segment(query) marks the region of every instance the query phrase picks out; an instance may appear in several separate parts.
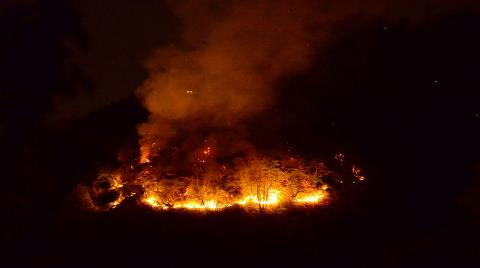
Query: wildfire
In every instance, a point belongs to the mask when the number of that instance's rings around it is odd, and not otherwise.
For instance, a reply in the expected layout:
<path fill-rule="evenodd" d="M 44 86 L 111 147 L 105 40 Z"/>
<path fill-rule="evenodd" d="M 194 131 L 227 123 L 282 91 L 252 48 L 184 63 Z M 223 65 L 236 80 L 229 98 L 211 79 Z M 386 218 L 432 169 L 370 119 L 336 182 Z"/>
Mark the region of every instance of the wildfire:
<path fill-rule="evenodd" d="M 233 160 L 230 164 L 226 163 L 218 164 L 213 157 L 206 164 L 198 165 L 192 164 L 197 171 L 187 176 L 175 176 L 168 173 L 162 173 L 162 169 L 151 162 L 149 165 L 141 164 L 133 168 L 131 163 L 125 164 L 125 168 L 121 168 L 110 173 L 101 173 L 90 189 L 85 191 L 85 200 L 89 200 L 89 206 L 96 210 L 107 210 L 115 208 L 127 199 L 138 199 L 144 205 L 159 211 L 163 210 L 178 209 L 205 211 L 218 211 L 235 206 L 250 209 L 268 210 L 287 205 L 325 205 L 333 186 L 344 187 L 349 182 L 353 183 L 365 180 L 359 168 L 352 166 L 350 178 L 345 172 L 337 173 L 328 169 L 325 163 L 316 161 L 306 161 L 296 157 L 294 162 L 291 157 L 275 160 L 265 157 L 258 157 L 250 159 L 241 158 Z M 210 145 L 197 150 L 194 154 L 198 155 L 211 156 L 213 149 Z M 106 204 L 96 200 L 109 200 Z M 151 160 L 146 158 L 147 163 Z"/>
<path fill-rule="evenodd" d="M 273 207 L 282 203 L 281 195 L 282 196 L 281 191 L 274 189 L 269 192 L 267 198 L 260 197 L 253 195 L 247 195 L 243 197 L 226 204 L 223 204 L 217 200 L 212 199 L 201 202 L 194 200 L 181 201 L 171 204 L 171 206 L 161 205 L 157 196 L 153 195 L 149 195 L 142 199 L 143 204 L 155 209 L 165 210 L 171 208 L 177 209 L 200 210 L 214 211 L 237 205 L 242 207 L 259 204 L 265 207 Z M 326 192 L 324 190 L 320 190 L 313 193 L 303 195 L 294 199 L 295 203 L 302 204 L 300 203 L 318 204 L 325 200 L 326 196 Z"/>
<path fill-rule="evenodd" d="M 319 203 L 323 201 L 325 199 L 326 195 L 325 191 L 323 190 L 322 190 L 309 194 L 302 195 L 300 196 L 295 198 L 294 201 L 298 203 Z"/>
<path fill-rule="evenodd" d="M 154 208 L 159 208 L 160 206 L 158 198 L 156 196 L 150 195 L 152 196 L 148 196 L 142 199 L 143 202 L 148 205 Z"/>
<path fill-rule="evenodd" d="M 149 153 L 147 152 L 142 152 L 141 156 L 140 154 L 140 158 L 139 162 L 142 164 L 149 163 L 151 162 L 149 158 Z"/>
<path fill-rule="evenodd" d="M 149 113 L 148 120 L 138 125 L 138 152 L 122 155 L 117 166 L 106 175 L 83 187 L 83 199 L 88 201 L 96 210 L 107 210 L 117 207 L 126 200 L 131 199 L 157 210 L 180 209 L 215 211 L 234 206 L 263 210 L 267 208 L 278 208 L 285 204 L 323 204 L 331 190 L 342 189 L 350 182 L 355 183 L 366 179 L 355 166 L 352 171 L 345 155 L 341 152 L 334 156 L 336 164 L 329 165 L 332 159 L 324 161 L 303 158 L 290 151 L 281 153 L 268 146 L 256 146 L 264 139 L 263 135 L 252 134 L 254 143 L 249 140 L 249 131 L 257 131 L 251 121 L 263 112 L 268 110 L 275 100 L 275 86 L 285 78 L 299 74 L 310 66 L 319 38 L 315 25 L 319 22 L 315 6 L 306 1 L 294 5 L 270 1 L 272 5 L 259 1 L 237 1 L 242 3 L 231 8 L 187 10 L 198 5 L 180 4 L 174 8 L 188 34 L 179 34 L 181 46 L 168 46 L 157 49 L 146 62 L 149 77 L 135 92 Z M 209 20 L 199 28 L 197 18 L 210 17 L 220 11 L 225 12 L 220 20 Z M 206 16 L 182 17 L 193 13 L 207 11 Z"/>
<path fill-rule="evenodd" d="M 215 210 L 220 209 L 225 207 L 227 206 L 221 205 L 216 201 L 212 199 L 213 200 L 208 200 L 202 203 L 194 202 L 196 201 L 191 201 L 183 203 L 176 204 L 172 207 L 175 208 L 193 209 L 197 209 Z"/>
<path fill-rule="evenodd" d="M 245 205 L 253 203 L 255 204 L 266 205 L 273 205 L 278 204 L 280 200 L 279 195 L 280 197 L 280 191 L 276 190 L 271 190 L 266 196 L 266 197 L 260 195 L 254 196 L 256 195 L 248 195 L 243 198 L 237 202 L 236 203 L 240 205 Z"/>

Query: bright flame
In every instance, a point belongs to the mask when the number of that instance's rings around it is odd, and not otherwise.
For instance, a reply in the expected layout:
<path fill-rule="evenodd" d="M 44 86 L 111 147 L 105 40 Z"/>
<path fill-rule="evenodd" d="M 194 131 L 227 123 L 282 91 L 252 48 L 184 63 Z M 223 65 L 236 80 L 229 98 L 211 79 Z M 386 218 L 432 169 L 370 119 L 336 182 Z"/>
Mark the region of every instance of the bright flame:
<path fill-rule="evenodd" d="M 124 185 L 124 183 L 123 183 L 121 178 L 118 174 L 117 176 L 113 176 L 111 180 L 110 181 L 111 184 L 110 189 L 118 189 L 123 187 Z"/>
<path fill-rule="evenodd" d="M 203 152 L 204 155 L 209 155 L 211 151 L 211 147 L 209 145 Z"/>
<path fill-rule="evenodd" d="M 248 206 L 258 204 L 264 207 L 271 206 L 275 206 L 288 201 L 281 198 L 284 194 L 279 189 L 273 189 L 268 191 L 268 196 L 266 198 L 252 194 L 247 195 L 237 199 L 230 199 L 230 202 L 226 203 L 219 202 L 217 199 L 213 198 L 202 202 L 197 200 L 188 200 L 174 202 L 168 205 L 164 205 L 160 197 L 153 193 L 145 193 L 141 201 L 141 202 L 150 207 L 155 209 L 166 210 L 170 208 L 178 209 L 199 210 L 215 211 L 224 209 L 235 205 L 244 206 Z M 323 184 L 320 190 L 310 193 L 300 193 L 296 198 L 290 199 L 295 203 L 321 204 L 327 197 L 327 193 L 325 190 L 329 187 Z M 115 201 L 110 204 L 110 208 L 114 208 L 122 202 L 126 197 L 122 195 Z"/>
<path fill-rule="evenodd" d="M 248 195 L 238 201 L 237 204 L 242 205 L 246 205 L 250 203 L 265 205 L 271 205 L 278 204 L 280 200 L 280 190 L 269 190 L 267 198 L 263 198 L 261 195 L 259 201 L 259 196 L 255 195 Z"/>
<path fill-rule="evenodd" d="M 213 199 L 205 201 L 203 203 L 193 201 L 181 202 L 173 205 L 173 208 L 195 209 L 217 210 L 226 207 L 221 205 L 218 202 Z"/>
<path fill-rule="evenodd" d="M 149 158 L 149 152 L 145 150 L 141 152 L 140 157 L 139 163 L 142 164 L 149 163 L 151 162 Z"/>
<path fill-rule="evenodd" d="M 322 190 L 318 191 L 313 193 L 301 195 L 295 198 L 294 201 L 300 203 L 318 203 L 322 201 L 323 201 L 326 196 L 326 193 Z"/>
<path fill-rule="evenodd" d="M 284 204 L 297 205 L 308 204 L 313 205 L 324 204 L 329 197 L 329 186 L 322 181 L 322 174 L 329 174 L 321 163 L 313 161 L 312 168 L 302 166 L 292 166 L 291 162 L 285 164 L 281 162 L 258 162 L 243 166 L 232 173 L 224 171 L 229 169 L 226 165 L 216 166 L 217 172 L 205 173 L 206 175 L 170 178 L 155 178 L 151 173 L 152 165 L 142 165 L 143 169 L 138 173 L 138 177 L 132 182 L 124 181 L 119 171 L 107 174 L 103 173 L 99 175 L 98 179 L 92 186 L 91 190 L 83 191 L 88 206 L 98 210 L 112 209 L 116 207 L 127 198 L 137 195 L 141 203 L 156 210 L 181 209 L 211 211 L 217 211 L 234 206 L 238 206 L 253 209 L 257 204 L 259 211 L 268 208 L 277 208 Z M 108 204 L 96 203 L 96 199 L 113 192 L 118 195 L 116 199 Z M 358 181 L 366 180 L 359 168 L 353 167 L 351 180 Z M 207 146 L 195 154 L 208 155 L 215 151 L 213 147 Z M 237 187 L 227 189 L 223 184 L 225 180 L 226 175 L 235 180 L 227 181 Z M 336 178 L 341 184 L 344 179 Z M 146 157 L 144 161 L 150 161 Z"/>
<path fill-rule="evenodd" d="M 173 203 L 170 207 L 178 209 L 201 210 L 207 210 L 211 211 L 223 209 L 232 206 L 236 204 L 242 206 L 253 204 L 260 204 L 266 206 L 279 204 L 280 200 L 281 192 L 278 190 L 271 190 L 268 195 L 268 197 L 264 201 L 261 196 L 260 199 L 254 195 L 248 195 L 238 200 L 228 204 L 223 204 L 218 201 L 214 199 L 207 200 L 203 202 L 198 201 L 194 200 L 181 201 Z M 148 195 L 141 201 L 146 205 L 156 209 L 168 209 L 170 206 L 161 205 L 160 201 L 158 197 L 154 195 Z"/>
<path fill-rule="evenodd" d="M 352 168 L 352 173 L 354 176 L 354 177 L 360 181 L 364 181 L 366 177 L 361 174 L 362 173 L 361 169 L 355 167 L 355 164 Z"/>
<path fill-rule="evenodd" d="M 159 201 L 157 197 L 153 195 L 152 195 L 150 196 L 149 196 L 143 199 L 143 202 L 150 206 L 154 208 L 156 208 L 160 207 Z"/>
<path fill-rule="evenodd" d="M 110 207 L 113 208 L 117 207 L 125 198 L 125 197 L 121 195 L 119 198 L 111 203 L 110 202 Z"/>

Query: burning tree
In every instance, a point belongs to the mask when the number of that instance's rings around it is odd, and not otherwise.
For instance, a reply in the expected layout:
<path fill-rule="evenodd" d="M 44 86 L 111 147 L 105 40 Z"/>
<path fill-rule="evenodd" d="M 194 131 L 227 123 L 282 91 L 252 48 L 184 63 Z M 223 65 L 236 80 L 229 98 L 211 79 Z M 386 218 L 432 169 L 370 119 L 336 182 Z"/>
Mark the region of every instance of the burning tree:
<path fill-rule="evenodd" d="M 252 202 L 258 204 L 258 209 L 263 210 L 267 205 L 276 204 L 279 200 L 279 193 L 278 188 L 280 187 L 280 183 L 286 174 L 277 167 L 276 162 L 272 162 L 257 157 L 246 160 L 245 162 L 236 175 L 239 179 L 242 190 L 245 197 L 239 203 L 247 203 Z"/>
<path fill-rule="evenodd" d="M 223 187 L 223 183 L 225 176 L 224 172 L 216 165 L 208 169 L 202 174 L 198 174 L 194 179 L 192 179 L 187 189 L 186 194 L 191 196 L 202 206 L 209 209 L 214 209 L 218 207 L 223 207 L 230 203 L 229 198 L 230 195 L 228 193 Z"/>
<path fill-rule="evenodd" d="M 105 208 L 114 208 L 125 199 L 139 198 L 142 203 L 159 210 L 174 208 L 216 210 L 232 206 L 256 206 L 261 211 L 285 202 L 300 204 L 309 203 L 318 204 L 327 198 L 325 177 L 334 173 L 320 161 L 307 162 L 299 157 L 260 153 L 261 147 L 250 143 L 248 122 L 271 106 L 275 98 L 275 85 L 284 79 L 302 72 L 309 67 L 322 37 L 318 33 L 320 18 L 317 11 L 325 8 L 314 1 L 299 0 L 291 2 L 236 1 L 234 5 L 227 4 L 220 9 L 211 8 L 218 5 L 202 5 L 181 1 L 172 1 L 173 9 L 184 23 L 184 33 L 180 35 L 177 45 L 155 49 L 145 62 L 149 78 L 137 88 L 136 93 L 149 114 L 148 120 L 138 125 L 139 147 L 135 160 L 120 153 L 120 166 L 109 175 L 97 178 L 83 193 L 94 207 L 98 207 L 100 199 L 109 195 Z M 346 166 L 343 154 L 336 154 L 338 169 Z M 365 179 L 358 168 L 353 168 L 353 173 L 359 182 Z M 220 20 L 197 21 L 198 18 L 218 17 L 221 13 Z"/>
<path fill-rule="evenodd" d="M 160 158 L 153 158 L 152 162 L 146 163 L 138 163 L 124 162 L 119 168 L 106 173 L 102 172 L 89 187 L 80 187 L 83 199 L 89 208 L 96 210 L 104 210 L 113 209 L 126 199 L 138 197 L 140 202 L 152 208 L 160 210 L 173 209 L 193 209 L 213 211 L 233 206 L 250 207 L 255 207 L 262 212 L 269 208 L 274 208 L 287 203 L 294 205 L 311 204 L 322 204 L 328 197 L 328 190 L 327 179 L 333 178 L 338 181 L 347 179 L 348 174 L 335 172 L 328 168 L 324 162 L 315 160 L 307 161 L 298 157 L 280 157 L 274 158 L 257 153 L 250 155 L 225 158 L 221 158 L 211 155 L 213 148 L 204 150 L 208 158 L 186 157 L 192 161 L 196 161 L 186 171 L 173 167 L 177 162 L 169 163 L 164 161 Z M 365 180 L 364 176 L 357 167 L 353 167 L 349 176 L 352 182 Z M 175 171 L 184 173 L 182 174 L 171 173 Z"/>
<path fill-rule="evenodd" d="M 141 180 L 141 185 L 144 191 L 142 201 L 147 203 L 152 206 L 156 208 L 166 208 L 173 207 L 176 201 L 182 198 L 186 185 L 189 180 L 182 178 L 173 180 L 169 179 L 161 179 L 152 178 L 148 179 Z"/>

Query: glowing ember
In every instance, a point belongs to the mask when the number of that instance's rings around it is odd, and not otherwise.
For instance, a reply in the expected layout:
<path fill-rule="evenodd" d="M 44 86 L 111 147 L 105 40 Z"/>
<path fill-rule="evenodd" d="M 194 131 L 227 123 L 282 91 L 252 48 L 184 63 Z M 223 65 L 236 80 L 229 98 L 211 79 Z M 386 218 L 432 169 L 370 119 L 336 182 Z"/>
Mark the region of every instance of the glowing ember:
<path fill-rule="evenodd" d="M 355 164 L 352 168 L 352 171 L 353 175 L 356 179 L 360 181 L 364 181 L 365 180 L 365 176 L 361 175 L 361 169 L 355 167 Z"/>
<path fill-rule="evenodd" d="M 203 152 L 204 155 L 209 155 L 211 151 L 211 147 L 209 145 Z"/>

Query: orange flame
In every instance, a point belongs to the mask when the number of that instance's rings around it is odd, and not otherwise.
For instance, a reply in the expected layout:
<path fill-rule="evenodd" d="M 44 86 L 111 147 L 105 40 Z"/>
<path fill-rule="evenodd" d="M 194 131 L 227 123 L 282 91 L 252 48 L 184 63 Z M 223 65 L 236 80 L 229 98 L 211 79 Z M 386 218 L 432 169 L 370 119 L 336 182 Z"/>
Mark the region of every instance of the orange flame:
<path fill-rule="evenodd" d="M 323 176 L 335 176 L 333 172 L 327 169 L 322 162 L 314 161 L 307 162 L 300 160 L 294 163 L 288 160 L 274 160 L 266 158 L 256 158 L 236 164 L 233 168 L 215 163 L 211 158 L 204 166 L 197 168 L 198 174 L 182 177 L 155 178 L 162 175 L 162 171 L 152 165 L 143 166 L 134 178 L 124 179 L 121 172 L 131 172 L 130 168 L 117 170 L 110 173 L 100 173 L 90 190 L 86 190 L 84 196 L 88 206 L 95 210 L 106 210 L 115 208 L 126 199 L 136 196 L 141 203 L 156 210 L 183 209 L 205 211 L 218 211 L 235 206 L 243 207 L 247 209 L 272 209 L 286 205 L 324 205 L 329 198 L 328 186 L 323 180 Z M 352 167 L 352 183 L 365 180 L 359 168 Z M 114 200 L 107 204 L 98 203 L 94 200 L 103 200 L 102 196 L 116 196 Z M 212 153 L 213 147 L 209 146 L 197 151 L 196 155 L 204 155 Z M 344 179 L 336 178 L 336 182 L 343 183 Z M 147 163 L 151 159 L 144 157 Z"/>
<path fill-rule="evenodd" d="M 210 199 L 203 202 L 195 200 L 190 200 L 174 202 L 171 206 L 162 205 L 159 198 L 153 194 L 147 195 L 141 201 L 148 206 L 155 209 L 164 210 L 171 208 L 177 209 L 200 210 L 214 211 L 223 209 L 234 206 L 234 205 L 245 206 L 260 204 L 266 207 L 272 207 L 287 201 L 281 199 L 282 193 L 280 190 L 274 189 L 269 191 L 267 199 L 253 195 L 246 195 L 236 200 L 234 200 L 228 203 L 222 203 L 216 199 Z M 297 204 L 320 204 L 327 198 L 325 190 L 320 190 L 309 194 L 305 194 L 295 198 L 293 201 Z"/>

